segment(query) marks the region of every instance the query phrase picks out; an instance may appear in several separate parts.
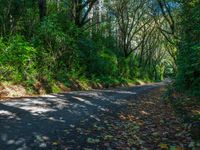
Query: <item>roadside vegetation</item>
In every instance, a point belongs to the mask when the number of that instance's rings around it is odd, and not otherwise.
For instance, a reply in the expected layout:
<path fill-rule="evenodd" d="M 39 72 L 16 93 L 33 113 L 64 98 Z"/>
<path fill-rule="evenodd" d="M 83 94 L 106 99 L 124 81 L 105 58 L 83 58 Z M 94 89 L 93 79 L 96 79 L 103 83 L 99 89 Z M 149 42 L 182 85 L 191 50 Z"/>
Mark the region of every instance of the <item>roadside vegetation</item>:
<path fill-rule="evenodd" d="M 44 93 L 59 92 L 70 88 L 77 90 L 92 88 L 109 87 L 114 86 L 127 85 L 131 83 L 139 84 L 143 82 L 161 81 L 166 75 L 173 74 L 175 64 L 166 47 L 167 44 L 165 39 L 160 33 L 159 26 L 152 17 L 153 13 L 152 6 L 159 8 L 157 2 L 153 5 L 145 0 L 140 1 L 130 0 L 105 2 L 94 0 L 89 0 L 84 2 L 67 0 L 55 1 L 41 0 L 37 1 L 31 0 L 27 1 L 21 0 L 11 0 L 5 1 L 1 0 L 0 23 L 0 32 L 1 36 L 0 41 L 0 80 L 2 89 L 8 85 L 22 85 L 30 93 Z M 163 18 L 157 14 L 156 20 Z"/>
<path fill-rule="evenodd" d="M 200 44 L 200 29 L 199 25 L 200 17 L 200 12 L 199 8 L 200 6 L 200 2 L 191 0 L 189 1 L 181 1 L 180 5 L 182 10 L 179 10 L 180 21 L 179 22 L 179 27 L 176 32 L 178 33 L 176 37 L 173 38 L 175 42 L 177 49 L 177 62 L 176 60 L 177 68 L 177 72 L 175 80 L 173 84 L 169 86 L 168 91 L 166 94 L 167 99 L 166 99 L 169 104 L 171 104 L 175 112 L 179 117 L 180 119 L 186 126 L 189 129 L 193 139 L 194 139 L 194 143 L 190 143 L 195 147 L 192 149 L 199 149 L 200 133 L 200 100 L 199 102 L 200 94 L 200 56 Z"/>

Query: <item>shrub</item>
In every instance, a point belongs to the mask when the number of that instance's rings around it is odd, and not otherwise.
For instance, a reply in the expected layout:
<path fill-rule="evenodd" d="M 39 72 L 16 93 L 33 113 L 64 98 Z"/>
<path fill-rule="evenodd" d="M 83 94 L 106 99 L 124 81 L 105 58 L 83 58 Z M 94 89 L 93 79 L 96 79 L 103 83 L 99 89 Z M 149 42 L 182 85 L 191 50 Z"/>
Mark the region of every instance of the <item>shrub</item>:
<path fill-rule="evenodd" d="M 5 80 L 24 81 L 31 80 L 35 77 L 36 73 L 35 67 L 36 61 L 36 49 L 20 35 L 15 35 L 17 36 L 13 36 L 8 39 L 7 42 L 1 40 L 1 46 L 0 53 L 1 51 L 0 61 L 3 66 L 3 69 L 0 71 L 5 73 L 3 75 L 2 78 L 1 76 L 2 80 Z"/>
<path fill-rule="evenodd" d="M 77 38 L 80 30 L 71 23 L 67 23 L 65 27 L 69 30 L 64 30 L 60 24 L 57 15 L 52 15 L 47 17 L 46 17 L 44 21 L 43 21 L 37 31 L 38 35 L 33 38 L 34 45 L 38 47 L 38 68 L 40 75 L 38 78 L 40 79 L 44 77 L 49 79 L 52 78 L 57 80 L 64 81 L 67 79 L 67 74 L 74 70 L 75 67 L 76 69 L 77 61 Z"/>

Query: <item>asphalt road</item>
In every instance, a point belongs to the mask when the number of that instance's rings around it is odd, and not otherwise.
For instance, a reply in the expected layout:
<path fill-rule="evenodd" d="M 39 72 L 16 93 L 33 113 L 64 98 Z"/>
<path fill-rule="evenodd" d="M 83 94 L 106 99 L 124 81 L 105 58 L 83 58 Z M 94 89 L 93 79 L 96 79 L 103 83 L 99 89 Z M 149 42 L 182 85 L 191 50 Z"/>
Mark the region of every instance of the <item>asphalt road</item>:
<path fill-rule="evenodd" d="M 160 87 L 164 85 L 164 83 L 157 83 L 148 85 L 125 88 L 112 89 L 106 90 L 98 90 L 74 92 L 65 93 L 48 95 L 40 97 L 15 99 L 0 102 L 0 150 L 24 150 L 53 149 L 81 149 L 85 143 L 85 137 L 77 134 L 78 133 L 74 132 L 75 128 L 81 124 L 84 124 L 87 128 L 95 121 L 101 122 L 101 114 L 112 113 L 110 114 L 114 115 L 126 106 L 126 101 L 137 101 L 136 97 L 145 93 L 149 92 L 154 89 Z M 60 141 L 62 141 L 62 146 L 58 146 Z M 64 134 L 66 132 L 69 134 Z"/>

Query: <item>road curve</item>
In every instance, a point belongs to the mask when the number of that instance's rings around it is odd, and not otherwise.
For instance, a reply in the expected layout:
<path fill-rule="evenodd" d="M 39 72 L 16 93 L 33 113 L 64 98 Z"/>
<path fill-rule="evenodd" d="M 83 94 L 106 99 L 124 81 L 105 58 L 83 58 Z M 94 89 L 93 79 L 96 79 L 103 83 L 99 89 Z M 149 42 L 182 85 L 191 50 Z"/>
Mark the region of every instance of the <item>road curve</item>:
<path fill-rule="evenodd" d="M 77 149 L 81 149 L 81 144 L 84 144 L 84 137 L 80 137 L 80 136 L 73 132 L 73 128 L 84 122 L 86 126 L 89 126 L 92 122 L 97 121 L 101 122 L 101 113 L 111 113 L 114 115 L 122 109 L 120 108 L 126 107 L 126 101 L 137 101 L 136 97 L 145 93 L 149 92 L 154 89 L 160 87 L 164 85 L 164 83 L 156 83 L 147 85 L 131 87 L 127 88 L 123 88 L 104 90 L 97 90 L 87 91 L 73 92 L 57 94 L 48 95 L 39 97 L 29 98 L 25 98 L 13 100 L 14 99 L 0 102 L 0 150 L 10 150 L 55 149 L 70 149 L 66 146 L 72 141 L 75 143 L 73 144 L 80 147 Z M 65 140 L 66 145 L 62 147 L 55 147 L 59 144 L 54 142 L 60 140 Z M 70 132 L 67 136 L 63 134 L 63 131 Z M 76 149 L 72 145 L 71 149 L 75 149 Z"/>

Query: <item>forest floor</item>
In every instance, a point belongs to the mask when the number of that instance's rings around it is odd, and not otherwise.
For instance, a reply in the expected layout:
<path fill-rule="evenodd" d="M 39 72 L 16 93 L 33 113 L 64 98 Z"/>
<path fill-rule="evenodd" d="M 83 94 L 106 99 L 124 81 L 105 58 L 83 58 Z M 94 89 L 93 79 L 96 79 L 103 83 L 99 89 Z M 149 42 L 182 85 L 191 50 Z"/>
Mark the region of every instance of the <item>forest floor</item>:
<path fill-rule="evenodd" d="M 193 144 L 187 127 L 182 124 L 176 116 L 171 106 L 170 106 L 163 101 L 163 95 L 165 88 L 165 83 L 156 83 L 147 85 L 123 88 L 104 90 L 96 90 L 77 92 L 72 92 L 48 95 L 40 97 L 26 98 L 8 100 L 0 102 L 0 150 L 27 150 L 31 149 L 66 150 L 118 150 L 156 150 L 161 149 L 168 150 L 189 150 L 191 145 Z"/>

